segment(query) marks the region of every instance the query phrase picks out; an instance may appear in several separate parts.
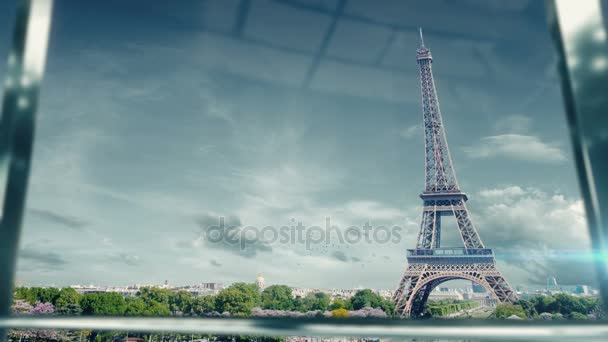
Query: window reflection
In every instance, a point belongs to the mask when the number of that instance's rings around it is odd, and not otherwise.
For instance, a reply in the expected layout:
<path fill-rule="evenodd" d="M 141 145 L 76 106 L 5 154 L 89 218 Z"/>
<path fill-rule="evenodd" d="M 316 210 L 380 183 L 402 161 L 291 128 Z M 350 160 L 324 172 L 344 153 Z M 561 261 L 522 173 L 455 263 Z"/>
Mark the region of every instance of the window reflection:
<path fill-rule="evenodd" d="M 415 54 L 418 26 L 425 26 L 425 42 L 432 48 L 438 93 L 461 184 L 470 194 L 469 206 L 485 244 L 494 250 L 498 265 L 523 298 L 554 294 L 552 300 L 569 300 L 580 304 L 579 316 L 540 306 L 513 308 L 499 315 L 541 318 L 543 313 L 581 318 L 598 316 L 590 300 L 596 288 L 582 204 L 575 181 L 550 38 L 545 24 L 542 4 L 520 1 L 502 5 L 474 2 L 451 4 L 428 2 L 411 11 L 411 4 L 390 1 L 381 6 L 362 1 L 285 1 L 206 1 L 189 3 L 177 8 L 161 4 L 108 2 L 93 4 L 57 4 L 40 113 L 29 197 L 17 278 L 19 287 L 52 287 L 84 297 L 59 306 L 59 296 L 20 294 L 31 306 L 52 304 L 56 313 L 147 316 L 252 316 L 255 307 L 261 316 L 329 316 L 369 314 L 355 311 L 377 308 L 390 318 L 392 291 L 405 266 L 404 254 L 428 255 L 413 248 L 420 223 L 419 194 L 424 183 L 424 143 Z M 466 313 L 465 295 L 475 298 L 475 285 L 461 280 L 429 294 L 438 301 L 427 308 L 461 306 L 457 311 Z M 459 258 L 485 258 L 484 249 L 465 250 L 449 237 L 456 247 L 430 253 Z M 366 223 L 374 233 L 380 227 L 397 227 L 388 240 L 364 238 Z M 254 290 L 259 272 L 276 292 Z M 351 298 L 367 295 L 370 288 L 369 304 L 355 308 Z M 361 236 L 354 244 L 346 240 L 350 226 Z M 475 308 L 496 305 L 480 295 Z M 232 295 L 246 298 L 237 305 L 222 297 Z M 110 302 L 106 311 L 87 303 Z M 433 311 L 443 316 L 453 313 L 440 308 Z M 159 291 L 150 300 L 145 291 Z M 305 239 L 297 239 L 302 224 Z M 225 235 L 215 236 L 221 225 Z"/>

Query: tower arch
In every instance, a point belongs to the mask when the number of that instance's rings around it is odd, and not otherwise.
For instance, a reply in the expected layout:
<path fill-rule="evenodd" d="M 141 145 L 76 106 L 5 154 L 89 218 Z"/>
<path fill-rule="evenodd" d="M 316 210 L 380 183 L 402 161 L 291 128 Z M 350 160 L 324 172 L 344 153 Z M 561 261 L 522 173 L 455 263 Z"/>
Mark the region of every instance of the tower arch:
<path fill-rule="evenodd" d="M 423 314 L 424 306 L 427 301 L 430 294 L 435 288 L 443 283 L 454 280 L 470 280 L 484 287 L 487 293 L 494 299 L 499 300 L 489 283 L 477 274 L 475 272 L 465 273 L 449 275 L 438 273 L 419 281 L 415 288 L 412 291 L 412 293 L 408 307 L 409 311 L 408 315 L 411 317 L 418 317 Z"/>

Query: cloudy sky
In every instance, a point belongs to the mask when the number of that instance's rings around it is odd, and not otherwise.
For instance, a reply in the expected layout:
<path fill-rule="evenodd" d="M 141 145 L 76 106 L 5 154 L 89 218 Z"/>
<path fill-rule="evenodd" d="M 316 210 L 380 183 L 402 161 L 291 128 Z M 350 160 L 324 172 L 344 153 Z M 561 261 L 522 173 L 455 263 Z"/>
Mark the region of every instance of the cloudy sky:
<path fill-rule="evenodd" d="M 420 98 L 415 59 L 418 26 L 422 26 L 434 57 L 434 73 L 452 155 L 461 187 L 469 194 L 469 210 L 485 245 L 496 250 L 499 267 L 512 285 L 542 283 L 552 274 L 563 284 L 594 284 L 588 252 L 588 236 L 576 180 L 555 68 L 555 58 L 540 1 L 385 1 L 381 4 L 362 0 L 337 0 L 227 1 L 185 1 L 175 4 L 144 1 L 58 1 L 55 6 L 47 68 L 40 105 L 30 190 L 18 265 L 18 278 L 27 284 L 95 284 L 174 283 L 253 281 L 260 271 L 269 283 L 311 287 L 357 287 L 394 288 L 405 266 L 405 249 L 414 247 L 421 213 L 420 195 L 424 177 Z M 307 245 L 296 241 L 265 243 L 254 236 L 265 226 L 325 226 L 328 217 L 337 235 L 352 226 L 399 227 L 399 234 L 387 242 L 341 243 L 336 239 Z M 10 1 L 0 4 L 0 59 L 7 55 L 14 6 Z M 243 236 L 246 249 L 209 235 L 220 219 L 233 229 L 228 237 Z M 445 244 L 459 245 L 454 222 L 444 218 Z"/>

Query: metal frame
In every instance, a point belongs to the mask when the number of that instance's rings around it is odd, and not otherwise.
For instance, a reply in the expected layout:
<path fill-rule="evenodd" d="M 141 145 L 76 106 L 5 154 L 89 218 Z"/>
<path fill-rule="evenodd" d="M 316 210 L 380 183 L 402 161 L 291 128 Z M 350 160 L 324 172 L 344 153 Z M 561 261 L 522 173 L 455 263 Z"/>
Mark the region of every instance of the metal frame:
<path fill-rule="evenodd" d="M 608 149 L 608 140 L 601 134 L 608 126 L 608 97 L 605 92 L 608 87 L 608 73 L 605 69 L 597 72 L 583 72 L 576 70 L 574 59 L 581 59 L 581 63 L 590 64 L 592 58 L 608 59 L 607 22 L 602 16 L 602 6 L 606 6 L 607 1 L 594 0 L 584 3 L 589 7 L 593 6 L 593 10 L 582 22 L 592 25 L 593 32 L 582 32 L 590 35 L 586 37 L 574 37 L 568 28 L 581 19 L 574 16 L 578 11 L 568 11 L 567 6 L 572 6 L 572 2 L 565 0 L 546 0 L 548 21 L 558 56 L 558 64 L 567 122 L 571 139 L 574 159 L 587 218 L 588 227 L 594 257 L 595 269 L 605 310 L 608 309 L 608 160 L 606 156 Z M 594 39 L 593 52 L 588 49 L 592 35 L 599 36 L 603 35 L 604 39 Z M 580 87 L 587 84 L 588 88 Z"/>
<path fill-rule="evenodd" d="M 13 298 L 12 293 L 16 261 L 27 190 L 34 135 L 34 125 L 37 108 L 39 88 L 44 71 L 49 31 L 52 0 L 21 0 L 18 5 L 12 49 L 8 57 L 8 67 L 0 123 L 0 174 L 6 177 L 6 186 L 3 195 L 2 217 L 0 219 L 0 276 L 0 314 L 3 318 L 9 315 Z M 0 330 L 0 339 L 4 338 L 4 331 Z"/>
<path fill-rule="evenodd" d="M 125 318 L 62 318 L 40 319 L 15 318 L 9 316 L 18 243 L 27 187 L 39 83 L 42 76 L 40 61 L 44 61 L 50 16 L 50 0 L 19 0 L 8 71 L 9 79 L 6 83 L 0 122 L 0 179 L 5 180 L 3 211 L 0 226 L 0 330 L 11 328 L 42 328 L 69 329 L 122 330 L 149 332 L 168 331 L 219 334 L 246 334 L 276 336 L 292 335 L 297 336 L 379 336 L 405 338 L 471 338 L 493 340 L 604 340 L 608 334 L 608 325 L 603 322 L 578 323 L 574 322 L 446 321 L 341 321 L 338 325 L 336 321 L 209 319 L 188 319 L 166 318 L 159 319 Z M 608 78 L 605 73 L 589 74 L 573 73 L 567 61 L 573 41 L 565 39 L 561 26 L 568 18 L 568 13 L 558 11 L 556 2 L 567 2 L 572 0 L 547 0 L 548 20 L 559 58 L 559 67 L 567 117 L 581 190 L 585 205 L 595 258 L 596 268 L 604 303 L 608 303 L 608 269 L 607 265 L 608 217 L 608 162 L 600 152 L 608 150 L 606 141 L 597 139 L 597 129 L 608 127 L 608 117 L 604 114 L 608 105 L 608 97 L 597 98 L 593 106 L 585 103 L 586 95 L 576 92 L 572 84 L 591 84 L 598 89 L 608 89 Z M 31 26 L 43 23 L 36 31 L 41 39 L 35 42 L 30 39 L 33 48 L 38 50 L 36 63 L 28 64 L 28 33 L 32 34 Z M 47 6 L 34 21 L 35 3 Z M 600 43 L 602 57 L 608 58 L 606 40 Z M 601 18 L 601 12 L 597 12 L 592 19 Z M 583 55 L 586 51 L 577 51 Z"/>
<path fill-rule="evenodd" d="M 62 318 L 41 319 L 9 318 L 0 320 L 0 327 L 75 330 L 92 329 L 102 331 L 122 331 L 152 333 L 166 332 L 197 333 L 220 335 L 296 336 L 342 337 L 347 336 L 376 337 L 394 338 L 398 340 L 427 338 L 468 340 L 527 341 L 604 341 L 608 333 L 608 325 L 599 323 L 584 323 L 540 321 L 503 321 L 499 324 L 495 321 L 463 320 L 442 321 L 438 320 L 413 321 L 387 320 L 335 320 L 267 319 L 235 319 L 209 318 L 205 319 L 173 318 Z"/>

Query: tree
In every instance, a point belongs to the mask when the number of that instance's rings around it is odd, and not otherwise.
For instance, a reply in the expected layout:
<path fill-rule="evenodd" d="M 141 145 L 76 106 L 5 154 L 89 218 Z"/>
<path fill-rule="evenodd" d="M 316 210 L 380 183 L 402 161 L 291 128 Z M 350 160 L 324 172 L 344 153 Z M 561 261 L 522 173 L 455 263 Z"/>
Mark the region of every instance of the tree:
<path fill-rule="evenodd" d="M 249 315 L 254 307 L 259 306 L 260 301 L 260 295 L 258 291 L 258 287 L 254 284 L 236 283 L 221 291 L 217 296 L 215 302 L 216 310 L 220 312 L 228 312 L 234 316 L 245 316 Z"/>
<path fill-rule="evenodd" d="M 503 304 L 498 304 L 496 307 L 494 314 L 496 318 L 498 318 L 502 319 L 507 318 L 513 315 L 517 316 L 521 318 L 526 318 L 526 316 L 525 312 L 521 306 L 520 305 L 516 305 L 505 303 Z"/>
<path fill-rule="evenodd" d="M 551 309 L 554 308 L 554 304 L 555 300 L 553 297 L 549 296 L 536 296 L 531 299 L 531 301 L 534 305 L 535 306 L 535 310 L 539 313 L 546 312 L 551 312 Z"/>
<path fill-rule="evenodd" d="M 172 294 L 169 289 L 164 289 L 156 287 L 144 287 L 139 289 L 137 296 L 143 299 L 145 303 L 149 303 L 152 301 L 156 301 L 156 302 L 169 304 L 169 299 Z"/>
<path fill-rule="evenodd" d="M 349 313 L 349 317 L 356 318 L 386 318 L 387 316 L 386 311 L 385 313 L 382 309 L 367 307 L 364 308 L 359 310 L 350 311 Z"/>
<path fill-rule="evenodd" d="M 393 317 L 395 314 L 395 305 L 393 301 L 389 299 L 383 299 L 380 308 L 388 315 L 386 316 Z"/>
<path fill-rule="evenodd" d="M 262 309 L 285 310 L 294 310 L 294 304 L 292 296 L 292 290 L 290 287 L 283 285 L 272 285 L 267 288 L 261 293 Z"/>
<path fill-rule="evenodd" d="M 349 311 L 345 309 L 336 309 L 331 311 L 331 317 L 336 318 L 345 318 L 349 317 Z"/>
<path fill-rule="evenodd" d="M 357 292 L 351 299 L 352 306 L 354 310 L 358 310 L 365 307 L 380 308 L 383 306 L 384 302 L 383 298 L 378 295 L 374 293 L 369 289 L 365 289 Z"/>
<path fill-rule="evenodd" d="M 14 303 L 11 308 L 12 309 L 12 313 L 16 315 L 28 315 L 32 314 L 33 307 L 30 303 L 25 300 L 21 299 L 17 299 Z"/>
<path fill-rule="evenodd" d="M 216 296 L 209 295 L 205 296 L 195 297 L 193 301 L 191 309 L 189 312 L 190 314 L 199 315 L 199 316 L 216 310 Z"/>
<path fill-rule="evenodd" d="M 29 288 L 23 287 L 16 287 L 14 291 L 14 298 L 17 300 L 21 300 L 27 302 L 31 305 L 35 304 L 38 300 L 35 295 L 33 291 Z"/>
<path fill-rule="evenodd" d="M 293 306 L 294 310 L 302 312 L 306 311 L 304 307 L 304 301 L 302 297 L 300 296 L 295 296 L 297 297 L 293 299 Z"/>
<path fill-rule="evenodd" d="M 599 305 L 599 301 L 597 298 L 581 297 L 577 297 L 562 293 L 551 296 L 537 296 L 530 299 L 529 302 L 533 304 L 536 312 L 541 313 L 545 312 L 554 314 L 558 313 L 566 317 L 571 317 L 571 313 L 576 312 L 583 314 L 588 314 L 597 312 Z"/>
<path fill-rule="evenodd" d="M 249 294 L 254 301 L 256 307 L 257 306 L 261 305 L 261 296 L 259 287 L 255 284 L 246 283 L 240 282 L 239 282 L 232 284 L 230 287 L 238 289 L 245 292 Z"/>
<path fill-rule="evenodd" d="M 82 311 L 80 305 L 80 301 L 82 297 L 79 293 L 75 290 L 71 288 L 64 288 L 59 291 L 58 297 L 56 301 L 56 310 L 58 314 L 65 315 L 79 315 Z"/>
<path fill-rule="evenodd" d="M 171 312 L 176 313 L 190 313 L 194 297 L 191 293 L 181 290 L 183 291 L 179 291 L 170 293 L 168 300 Z"/>
<path fill-rule="evenodd" d="M 580 313 L 575 311 L 568 315 L 568 318 L 575 320 L 586 320 L 588 319 L 587 315 Z"/>
<path fill-rule="evenodd" d="M 530 300 L 520 299 L 513 304 L 518 305 L 520 305 L 524 311 L 527 317 L 533 318 L 534 317 L 538 317 L 538 313 L 536 310 L 534 303 Z"/>
<path fill-rule="evenodd" d="M 77 316 L 82 314 L 82 309 L 80 305 L 76 303 L 70 303 L 68 304 L 56 307 L 56 310 L 57 314 L 67 316 Z"/>
<path fill-rule="evenodd" d="M 302 300 L 302 306 L 299 311 L 313 311 L 318 310 L 323 312 L 328 310 L 330 302 L 330 298 L 327 294 L 320 292 L 310 293 Z"/>
<path fill-rule="evenodd" d="M 329 310 L 344 309 L 352 309 L 352 305 L 351 305 L 350 301 L 342 299 L 343 298 L 337 298 L 335 299 L 334 299 L 329 308 Z"/>
<path fill-rule="evenodd" d="M 172 313 L 170 309 L 169 305 L 168 305 L 164 303 L 160 303 L 155 301 L 151 301 L 146 307 L 144 311 L 143 316 L 159 317 L 162 316 L 170 316 Z"/>
<path fill-rule="evenodd" d="M 81 305 L 84 315 L 94 315 L 117 316 L 122 316 L 125 312 L 127 305 L 123 296 L 118 293 L 112 292 L 105 293 L 90 293 L 84 295 L 81 301 Z"/>
<path fill-rule="evenodd" d="M 32 310 L 32 314 L 37 315 L 50 315 L 54 314 L 55 310 L 54 305 L 49 302 L 42 303 L 38 301 Z M 43 340 L 56 340 L 58 335 L 57 331 L 49 329 L 37 329 L 33 331 L 33 335 L 36 336 L 36 341 L 39 337 Z"/>
<path fill-rule="evenodd" d="M 34 288 L 37 295 L 37 300 L 43 303 L 50 303 L 54 305 L 59 296 L 59 289 L 55 288 Z"/>
<path fill-rule="evenodd" d="M 580 298 L 565 294 L 561 293 L 554 296 L 554 300 L 552 308 L 550 306 L 551 312 L 558 312 L 564 315 L 568 315 L 573 312 L 577 312 L 585 314 L 586 313 L 586 309 L 579 299 Z"/>
<path fill-rule="evenodd" d="M 38 301 L 32 310 L 32 313 L 36 315 L 49 315 L 54 313 L 55 312 L 55 308 L 53 304 L 49 302 L 43 303 L 39 302 Z"/>
<path fill-rule="evenodd" d="M 134 297 L 136 298 L 130 297 L 126 299 L 126 306 L 124 314 L 126 316 L 143 316 L 146 309 L 146 304 L 142 298 Z"/>
<path fill-rule="evenodd" d="M 30 304 L 35 305 L 36 302 L 49 303 L 55 305 L 56 301 L 59 296 L 59 289 L 55 288 L 50 288 L 34 287 L 28 288 L 24 287 L 16 288 L 14 293 L 15 299 L 20 299 L 28 301 Z"/>
<path fill-rule="evenodd" d="M 586 313 L 596 313 L 601 306 L 600 304 L 600 300 L 599 298 L 587 297 L 579 297 L 579 300 L 584 307 Z"/>

